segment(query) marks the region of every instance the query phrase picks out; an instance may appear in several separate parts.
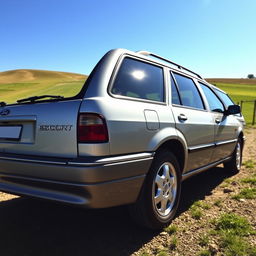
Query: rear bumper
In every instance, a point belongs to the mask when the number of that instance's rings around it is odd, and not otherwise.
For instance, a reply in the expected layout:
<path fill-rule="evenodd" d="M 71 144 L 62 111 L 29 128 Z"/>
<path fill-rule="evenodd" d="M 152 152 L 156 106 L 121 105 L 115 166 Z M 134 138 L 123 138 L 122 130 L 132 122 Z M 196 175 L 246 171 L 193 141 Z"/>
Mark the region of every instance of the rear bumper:
<path fill-rule="evenodd" d="M 153 157 L 153 153 L 140 153 L 136 154 L 113 157 L 97 158 L 98 159 L 86 158 L 73 160 L 55 159 L 48 160 L 36 158 L 5 155 L 0 155 L 0 190 L 20 195 L 25 195 L 30 196 L 93 208 L 103 208 L 132 203 L 136 201 L 146 174 L 151 164 Z"/>

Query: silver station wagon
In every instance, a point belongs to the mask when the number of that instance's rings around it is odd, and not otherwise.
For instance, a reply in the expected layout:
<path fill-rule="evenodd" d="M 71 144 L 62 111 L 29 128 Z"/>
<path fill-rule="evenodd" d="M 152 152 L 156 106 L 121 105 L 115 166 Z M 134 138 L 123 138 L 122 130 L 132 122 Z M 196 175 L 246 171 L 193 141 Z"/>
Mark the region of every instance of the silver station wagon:
<path fill-rule="evenodd" d="M 0 103 L 0 190 L 19 195 L 24 195 L 91 208 L 102 208 L 128 204 L 132 216 L 139 223 L 154 230 L 168 225 L 178 209 L 182 180 L 222 163 L 228 171 L 235 173 L 240 170 L 244 140 L 244 119 L 240 112 L 240 107 L 234 104 L 225 92 L 208 83 L 198 74 L 182 66 L 155 54 L 144 51 L 134 52 L 123 49 L 117 49 L 109 52 L 100 60 L 88 78 L 79 94 L 73 97 L 64 97 L 53 95 L 41 95 L 18 100 L 15 104 Z"/>

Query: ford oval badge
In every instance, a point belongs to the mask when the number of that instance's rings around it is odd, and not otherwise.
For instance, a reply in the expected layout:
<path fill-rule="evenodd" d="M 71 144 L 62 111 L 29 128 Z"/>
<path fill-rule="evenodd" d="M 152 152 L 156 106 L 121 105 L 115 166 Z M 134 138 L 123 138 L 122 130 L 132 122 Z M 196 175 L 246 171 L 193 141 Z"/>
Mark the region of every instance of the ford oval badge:
<path fill-rule="evenodd" d="M 10 111 L 9 109 L 5 109 L 1 111 L 0 114 L 0 115 L 5 116 L 3 115 L 7 115 L 11 112 Z"/>

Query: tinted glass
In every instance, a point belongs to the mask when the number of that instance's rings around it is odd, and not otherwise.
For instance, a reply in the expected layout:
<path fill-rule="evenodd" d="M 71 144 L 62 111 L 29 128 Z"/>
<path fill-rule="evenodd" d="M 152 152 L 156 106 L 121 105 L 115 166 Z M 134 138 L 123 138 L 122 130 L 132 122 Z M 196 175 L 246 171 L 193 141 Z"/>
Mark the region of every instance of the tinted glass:
<path fill-rule="evenodd" d="M 174 76 L 177 82 L 181 100 L 182 105 L 186 106 L 200 109 L 204 109 L 204 106 L 201 97 L 197 88 L 192 79 L 188 78 L 181 75 L 177 74 L 174 73 Z"/>
<path fill-rule="evenodd" d="M 172 104 L 176 104 L 181 105 L 180 99 L 178 93 L 177 88 L 174 81 L 172 77 L 172 74 L 171 77 L 171 88 Z"/>
<path fill-rule="evenodd" d="M 115 80 L 111 91 L 113 94 L 131 97 L 144 99 L 163 102 L 164 100 L 164 89 L 163 72 L 162 68 L 146 63 L 136 60 L 129 58 L 125 58 L 122 63 Z"/>
<path fill-rule="evenodd" d="M 221 99 L 227 107 L 231 105 L 234 105 L 234 102 L 230 99 L 228 95 L 224 93 L 219 91 L 220 90 L 215 90 L 215 91 L 217 94 Z"/>
<path fill-rule="evenodd" d="M 211 111 L 219 112 L 223 112 L 224 110 L 223 104 L 221 102 L 218 98 L 213 92 L 210 88 L 205 85 L 201 83 L 199 83 L 206 97 Z"/>

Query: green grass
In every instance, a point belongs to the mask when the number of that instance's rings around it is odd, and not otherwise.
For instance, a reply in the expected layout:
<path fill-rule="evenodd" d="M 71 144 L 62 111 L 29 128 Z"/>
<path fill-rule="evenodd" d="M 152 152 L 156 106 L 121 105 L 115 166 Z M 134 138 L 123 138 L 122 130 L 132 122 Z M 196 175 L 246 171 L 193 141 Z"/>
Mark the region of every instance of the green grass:
<path fill-rule="evenodd" d="M 248 235 L 249 235 L 252 233 L 254 233 L 252 228 L 250 224 L 247 219 L 241 216 L 231 213 L 223 213 L 215 223 L 217 232 L 218 231 L 221 231 L 235 235 L 243 236 Z"/>
<path fill-rule="evenodd" d="M 168 254 L 167 250 L 162 250 L 158 251 L 159 252 L 155 255 L 160 256 L 168 256 Z"/>
<path fill-rule="evenodd" d="M 241 178 L 241 182 L 252 185 L 252 186 L 256 186 L 256 175 L 251 176 L 253 177 L 249 177 L 242 179 Z"/>
<path fill-rule="evenodd" d="M 222 206 L 222 201 L 219 199 L 217 199 L 214 203 L 215 206 L 220 207 Z"/>
<path fill-rule="evenodd" d="M 222 188 L 227 188 L 233 181 L 233 180 L 229 178 L 225 178 L 227 179 L 224 179 L 222 184 L 219 186 Z"/>
<path fill-rule="evenodd" d="M 205 210 L 207 210 L 211 208 L 211 205 L 203 201 L 195 201 L 190 208 L 190 212 L 192 217 L 195 219 L 199 220 L 202 217 L 203 213 L 202 209 Z"/>
<path fill-rule="evenodd" d="M 175 250 L 177 247 L 178 241 L 176 236 L 173 236 L 170 242 L 169 247 L 171 250 Z"/>
<path fill-rule="evenodd" d="M 253 169 L 255 165 L 254 161 L 250 159 L 248 160 L 243 162 L 243 166 L 244 166 L 249 169 Z"/>
<path fill-rule="evenodd" d="M 202 210 L 197 206 L 193 205 L 190 207 L 190 211 L 192 218 L 193 218 L 197 220 L 198 220 L 202 217 L 203 213 Z"/>
<path fill-rule="evenodd" d="M 146 252 L 142 252 L 138 255 L 141 256 L 150 256 L 152 255 Z"/>
<path fill-rule="evenodd" d="M 211 208 L 211 205 L 203 201 L 196 201 L 193 205 L 197 206 L 203 209 L 207 209 L 206 210 Z"/>
<path fill-rule="evenodd" d="M 221 246 L 224 250 L 224 255 L 229 256 L 256 256 L 256 248 L 253 248 L 244 238 L 237 235 L 232 234 L 227 232 L 223 232 L 221 236 Z"/>
<path fill-rule="evenodd" d="M 200 246 L 204 246 L 208 245 L 209 241 L 209 235 L 207 234 L 202 235 L 199 239 L 199 244 Z"/>
<path fill-rule="evenodd" d="M 197 255 L 200 256 L 211 256 L 212 254 L 209 250 L 205 249 L 201 250 Z"/>
<path fill-rule="evenodd" d="M 62 72 L 46 71 L 38 70 L 13 70 L 15 71 L 0 72 L 0 92 L 1 96 L 0 101 L 4 101 L 8 103 L 15 103 L 19 99 L 28 97 L 33 96 L 37 96 L 45 94 L 60 95 L 65 97 L 69 97 L 74 96 L 79 93 L 87 77 L 79 74 L 68 73 Z"/>
<path fill-rule="evenodd" d="M 177 226 L 173 225 L 171 225 L 167 227 L 163 230 L 166 232 L 171 235 L 172 234 L 173 234 L 178 231 L 176 230 L 178 229 Z"/>
<path fill-rule="evenodd" d="M 241 190 L 238 194 L 233 196 L 232 198 L 237 200 L 242 199 L 255 199 L 256 197 L 256 188 L 243 188 L 245 189 L 241 189 Z"/>
<path fill-rule="evenodd" d="M 220 240 L 220 245 L 224 252 L 224 255 L 229 256 L 256 256 L 256 249 L 251 246 L 246 240 L 245 237 L 251 234 L 255 234 L 255 232 L 250 224 L 246 218 L 230 213 L 225 213 L 220 216 L 215 222 L 215 230 L 219 236 Z"/>

